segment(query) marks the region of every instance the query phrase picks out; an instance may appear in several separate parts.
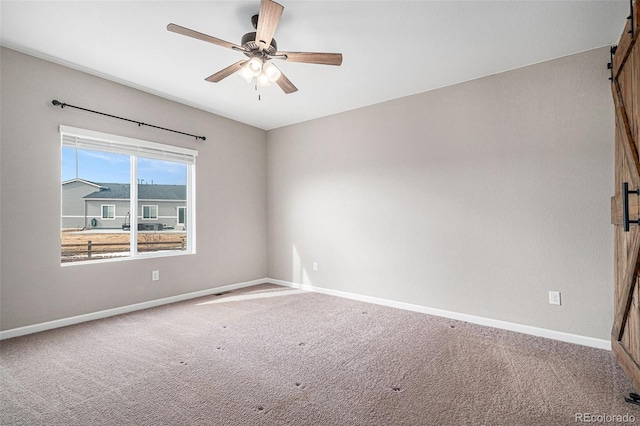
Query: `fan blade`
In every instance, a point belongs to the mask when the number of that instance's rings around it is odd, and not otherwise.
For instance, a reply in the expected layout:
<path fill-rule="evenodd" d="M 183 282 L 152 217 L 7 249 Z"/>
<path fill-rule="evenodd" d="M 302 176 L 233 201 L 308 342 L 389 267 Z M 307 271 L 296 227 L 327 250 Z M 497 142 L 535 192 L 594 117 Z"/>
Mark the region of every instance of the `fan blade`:
<path fill-rule="evenodd" d="M 283 11 L 284 7 L 281 5 L 271 0 L 261 0 L 261 4 L 258 19 L 255 42 L 259 47 L 261 51 L 265 48 L 269 47 Z"/>
<path fill-rule="evenodd" d="M 298 62 L 318 64 L 339 66 L 342 62 L 342 54 L 338 53 L 324 53 L 302 52 L 276 52 L 275 56 L 283 55 L 286 56 L 286 61 L 291 62 Z"/>
<path fill-rule="evenodd" d="M 224 47 L 239 50 L 246 51 L 243 47 L 237 45 L 202 33 L 171 23 L 167 25 L 167 30 L 175 33 L 187 36 Z"/>
<path fill-rule="evenodd" d="M 232 74 L 240 70 L 249 60 L 242 60 L 227 67 L 210 76 L 205 79 L 207 81 L 216 83 L 227 77 Z"/>
<path fill-rule="evenodd" d="M 281 75 L 276 82 L 280 88 L 284 91 L 285 94 L 289 94 L 297 91 L 298 90 L 288 78 L 283 74 L 281 74 Z"/>

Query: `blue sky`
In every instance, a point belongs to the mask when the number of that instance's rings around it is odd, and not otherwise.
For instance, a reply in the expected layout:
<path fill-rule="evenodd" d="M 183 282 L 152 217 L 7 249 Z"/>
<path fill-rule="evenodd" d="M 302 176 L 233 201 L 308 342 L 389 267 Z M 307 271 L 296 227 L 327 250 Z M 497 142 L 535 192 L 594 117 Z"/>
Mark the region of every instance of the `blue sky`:
<path fill-rule="evenodd" d="M 78 178 L 99 183 L 129 183 L 130 177 L 130 157 L 126 155 L 90 150 L 78 149 Z M 175 184 L 186 185 L 186 171 L 187 167 L 185 164 L 152 159 L 140 158 L 138 162 L 138 179 L 143 179 L 144 183 L 165 184 Z M 71 147 L 62 147 L 62 182 L 76 177 L 76 149 Z"/>

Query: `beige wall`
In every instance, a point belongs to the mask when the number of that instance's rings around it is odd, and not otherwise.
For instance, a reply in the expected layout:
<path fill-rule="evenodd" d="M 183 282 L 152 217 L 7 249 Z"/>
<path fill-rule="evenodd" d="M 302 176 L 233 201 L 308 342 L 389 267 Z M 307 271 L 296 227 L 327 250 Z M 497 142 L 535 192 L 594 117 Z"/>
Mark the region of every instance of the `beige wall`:
<path fill-rule="evenodd" d="M 606 68 L 608 49 L 600 49 L 422 94 L 271 131 L 263 131 L 89 75 L 2 48 L 1 54 L 0 235 L 0 326 L 3 330 L 264 277 L 296 282 L 598 338 L 608 339 L 612 319 L 613 235 L 609 219 L 609 198 L 613 192 L 613 113 Z M 197 149 L 198 254 L 191 256 L 64 267 L 59 265 L 59 124 Z M 70 109 L 60 110 L 49 103 L 53 99 L 209 137 L 205 142 Z M 562 291 L 563 306 L 548 305 L 547 290 Z M 150 271 L 159 268 L 162 280 L 151 283 Z"/>
<path fill-rule="evenodd" d="M 608 340 L 612 322 L 613 234 L 609 214 L 609 199 L 612 194 L 614 117 L 607 73 L 608 49 L 604 48 L 425 93 L 268 132 L 268 274 L 272 278 L 414 304 Z M 563 306 L 548 305 L 548 290 L 562 291 Z"/>
<path fill-rule="evenodd" d="M 1 80 L 1 130 L 0 161 L 1 201 L 0 328 L 4 330 L 190 292 L 266 277 L 266 136 L 264 131 L 99 78 L 10 50 L 3 48 L 0 52 Z M 60 267 L 60 141 L 57 127 L 61 124 L 199 150 L 197 162 L 197 255 L 64 267 Z M 67 108 L 63 110 L 50 104 L 53 99 L 207 137 L 205 142 L 184 136 Z M 151 282 L 151 270 L 160 270 L 160 281 Z"/>

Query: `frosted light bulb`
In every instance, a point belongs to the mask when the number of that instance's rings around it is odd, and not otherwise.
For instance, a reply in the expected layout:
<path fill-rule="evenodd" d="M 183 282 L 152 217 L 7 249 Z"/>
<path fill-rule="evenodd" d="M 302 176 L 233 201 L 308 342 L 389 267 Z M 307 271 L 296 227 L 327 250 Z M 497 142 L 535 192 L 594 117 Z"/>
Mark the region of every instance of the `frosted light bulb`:
<path fill-rule="evenodd" d="M 274 65 L 270 62 L 266 62 L 263 66 L 263 73 L 266 74 L 269 79 L 270 82 L 274 82 L 278 80 L 280 78 L 281 74 L 280 70 Z"/>
<path fill-rule="evenodd" d="M 270 85 L 271 83 L 270 79 L 269 81 L 269 77 L 265 72 L 261 72 L 257 78 L 257 85 L 261 87 L 265 87 Z"/>
<path fill-rule="evenodd" d="M 254 76 L 252 72 L 248 67 L 246 64 L 238 73 L 238 75 L 244 79 L 247 83 L 251 83 L 252 80 Z"/>
<path fill-rule="evenodd" d="M 262 61 L 258 58 L 254 57 L 247 63 L 246 68 L 250 71 L 252 76 L 254 77 L 259 75 L 262 69 Z"/>

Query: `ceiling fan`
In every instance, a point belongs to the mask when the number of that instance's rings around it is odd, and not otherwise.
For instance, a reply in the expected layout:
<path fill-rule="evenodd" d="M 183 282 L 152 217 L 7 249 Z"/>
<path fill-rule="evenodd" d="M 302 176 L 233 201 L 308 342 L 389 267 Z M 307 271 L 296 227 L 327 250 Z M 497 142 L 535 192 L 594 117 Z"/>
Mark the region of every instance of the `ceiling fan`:
<path fill-rule="evenodd" d="M 298 90 L 293 84 L 270 60 L 279 59 L 287 61 L 339 66 L 342 62 L 342 54 L 336 53 L 292 52 L 278 51 L 276 41 L 273 37 L 283 11 L 283 6 L 271 0 L 261 0 L 259 14 L 254 15 L 251 19 L 255 32 L 246 33 L 242 38 L 240 46 L 172 23 L 167 25 L 167 30 L 241 52 L 248 58 L 237 62 L 213 74 L 204 80 L 216 83 L 236 72 L 250 84 L 255 77 L 257 86 L 267 86 L 274 82 L 287 94 L 292 93 Z"/>

